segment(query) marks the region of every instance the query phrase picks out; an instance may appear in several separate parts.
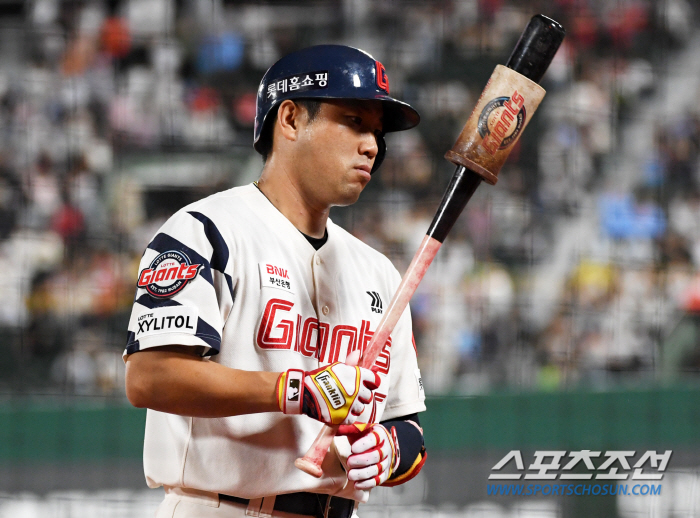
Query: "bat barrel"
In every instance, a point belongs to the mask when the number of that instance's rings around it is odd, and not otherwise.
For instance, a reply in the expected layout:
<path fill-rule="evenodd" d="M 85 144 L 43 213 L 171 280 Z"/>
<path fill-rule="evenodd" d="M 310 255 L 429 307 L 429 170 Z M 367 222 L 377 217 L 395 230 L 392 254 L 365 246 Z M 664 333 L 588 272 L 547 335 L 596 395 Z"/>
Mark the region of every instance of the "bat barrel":
<path fill-rule="evenodd" d="M 532 17 L 528 25 L 523 32 L 510 57 L 505 66 L 519 73 L 534 82 L 539 83 L 555 55 L 565 36 L 565 30 L 558 22 L 543 15 L 539 14 Z"/>
<path fill-rule="evenodd" d="M 559 23 L 542 15 L 535 15 L 522 34 L 506 66 L 498 65 L 494 70 L 473 111 L 453 147 L 445 153 L 445 158 L 458 166 L 463 166 L 481 177 L 487 183 L 495 185 L 500 170 L 545 95 L 545 91 L 538 83 L 546 71 L 562 42 L 565 32 Z"/>

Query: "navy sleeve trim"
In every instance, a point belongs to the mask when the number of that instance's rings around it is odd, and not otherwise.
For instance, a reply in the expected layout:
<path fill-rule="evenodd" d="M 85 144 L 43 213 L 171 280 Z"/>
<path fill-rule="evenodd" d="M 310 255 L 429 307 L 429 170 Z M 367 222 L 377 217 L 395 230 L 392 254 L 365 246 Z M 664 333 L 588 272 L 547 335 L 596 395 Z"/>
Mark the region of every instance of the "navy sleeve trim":
<path fill-rule="evenodd" d="M 229 252 L 228 247 L 215 224 L 209 218 L 198 212 L 190 211 L 189 214 L 202 223 L 205 234 L 213 249 L 211 260 L 211 267 L 223 273 L 228 262 L 229 256 Z"/>
<path fill-rule="evenodd" d="M 209 345 L 211 349 L 208 355 L 218 354 L 220 350 L 221 338 L 218 332 L 210 325 L 200 318 L 199 317 L 195 336 L 199 337 Z"/>
<path fill-rule="evenodd" d="M 147 294 L 144 294 L 134 301 L 145 307 L 151 309 L 166 307 L 172 307 L 182 305 L 178 302 L 170 299 L 164 299 L 158 300 L 154 298 Z"/>
<path fill-rule="evenodd" d="M 229 248 L 215 224 L 206 216 L 198 212 L 190 211 L 189 214 L 202 223 L 205 234 L 213 250 L 210 262 L 211 268 L 221 272 L 224 276 L 228 285 L 232 300 L 234 300 L 234 293 L 232 280 L 231 276 L 225 273 L 225 269 L 230 257 Z"/>
<path fill-rule="evenodd" d="M 135 333 L 131 331 L 128 331 L 127 336 L 126 354 L 131 354 L 140 350 L 140 345 L 138 340 L 135 340 Z"/>
<path fill-rule="evenodd" d="M 197 327 L 194 335 L 204 341 L 211 349 L 205 354 L 208 356 L 218 354 L 220 351 L 221 337 L 215 328 L 214 328 L 200 317 L 198 317 Z M 182 306 L 179 302 L 167 299 L 161 300 L 155 300 L 147 294 L 144 294 L 135 301 L 149 309 L 164 307 Z M 141 350 L 139 342 L 135 338 L 135 334 L 129 330 L 127 338 L 127 345 L 126 349 L 128 354 Z"/>
<path fill-rule="evenodd" d="M 208 281 L 213 287 L 213 280 L 211 272 L 210 262 L 194 250 L 188 247 L 175 238 L 163 233 L 159 233 L 147 247 L 159 253 L 161 253 L 171 250 L 177 250 L 186 254 L 190 259 L 194 263 L 202 264 L 203 266 L 200 272 L 201 277 Z"/>

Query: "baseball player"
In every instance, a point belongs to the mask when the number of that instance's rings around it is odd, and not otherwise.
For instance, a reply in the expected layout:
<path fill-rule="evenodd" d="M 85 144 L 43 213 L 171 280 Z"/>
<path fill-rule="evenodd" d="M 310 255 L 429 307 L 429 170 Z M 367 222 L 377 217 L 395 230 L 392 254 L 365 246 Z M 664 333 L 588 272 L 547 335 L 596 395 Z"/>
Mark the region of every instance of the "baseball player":
<path fill-rule="evenodd" d="M 384 133 L 413 128 L 420 120 L 414 108 L 389 96 L 389 83 L 384 66 L 362 50 L 337 45 L 311 47 L 283 57 L 266 72 L 258 90 L 254 146 L 266 161 L 258 182 L 213 195 L 181 209 L 166 222 L 147 247 L 140 265 L 125 354 L 127 396 L 135 406 L 148 408 L 145 433 L 144 466 L 148 487 L 165 487 L 165 496 L 156 517 L 199 517 L 280 516 L 349 517 L 376 485 L 396 485 L 415 477 L 426 458 L 417 414 L 426 408 L 412 337 L 410 312 L 406 310 L 371 370 L 344 364 L 349 355 L 357 357 L 370 340 L 401 278 L 389 260 L 333 223 L 328 217 L 331 206 L 354 204 L 385 156 Z M 324 424 L 342 425 L 323 464 L 323 477 L 315 478 L 295 468 L 294 460 L 304 454 Z"/>

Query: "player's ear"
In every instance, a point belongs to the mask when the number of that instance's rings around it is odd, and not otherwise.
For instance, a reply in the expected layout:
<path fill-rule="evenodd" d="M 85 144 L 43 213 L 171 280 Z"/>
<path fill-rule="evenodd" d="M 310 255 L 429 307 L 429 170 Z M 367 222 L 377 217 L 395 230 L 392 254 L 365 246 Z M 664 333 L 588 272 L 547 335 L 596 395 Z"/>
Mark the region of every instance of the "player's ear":
<path fill-rule="evenodd" d="M 289 99 L 282 102 L 278 109 L 276 125 L 281 137 L 291 141 L 295 141 L 298 135 L 299 127 L 303 111 L 301 107 Z"/>

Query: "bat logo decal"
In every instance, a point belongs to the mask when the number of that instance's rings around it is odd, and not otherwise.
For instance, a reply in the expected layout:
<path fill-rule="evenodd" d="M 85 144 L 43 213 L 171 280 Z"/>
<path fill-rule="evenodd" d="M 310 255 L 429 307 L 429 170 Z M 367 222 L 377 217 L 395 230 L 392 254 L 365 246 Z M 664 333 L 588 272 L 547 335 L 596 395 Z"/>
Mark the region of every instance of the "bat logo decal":
<path fill-rule="evenodd" d="M 523 97 L 516 89 L 510 97 L 505 96 L 496 98 L 487 103 L 480 114 L 477 129 L 483 140 L 482 145 L 492 156 L 499 150 L 503 150 L 516 141 L 525 124 L 526 114 Z"/>

